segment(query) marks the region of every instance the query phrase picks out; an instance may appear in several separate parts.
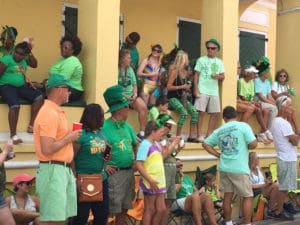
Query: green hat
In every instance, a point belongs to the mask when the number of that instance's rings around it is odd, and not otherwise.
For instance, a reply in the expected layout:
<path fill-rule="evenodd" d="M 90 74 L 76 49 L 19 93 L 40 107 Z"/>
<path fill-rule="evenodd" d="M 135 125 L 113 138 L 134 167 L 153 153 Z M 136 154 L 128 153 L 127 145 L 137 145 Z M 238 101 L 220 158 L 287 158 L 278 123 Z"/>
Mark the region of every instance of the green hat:
<path fill-rule="evenodd" d="M 212 43 L 216 45 L 217 45 L 219 51 L 221 47 L 220 45 L 216 39 L 212 38 L 213 39 L 209 39 L 208 42 L 207 40 L 205 44 L 207 47 L 208 43 Z"/>
<path fill-rule="evenodd" d="M 66 85 L 70 87 L 72 86 L 70 81 L 68 80 L 63 76 L 59 74 L 50 74 L 50 75 L 47 82 L 47 89 L 61 86 Z"/>
<path fill-rule="evenodd" d="M 131 103 L 123 94 L 123 90 L 122 86 L 118 85 L 114 85 L 106 89 L 103 95 L 106 102 L 109 107 L 109 110 L 105 113 L 112 112 L 113 112 L 131 104 Z"/>

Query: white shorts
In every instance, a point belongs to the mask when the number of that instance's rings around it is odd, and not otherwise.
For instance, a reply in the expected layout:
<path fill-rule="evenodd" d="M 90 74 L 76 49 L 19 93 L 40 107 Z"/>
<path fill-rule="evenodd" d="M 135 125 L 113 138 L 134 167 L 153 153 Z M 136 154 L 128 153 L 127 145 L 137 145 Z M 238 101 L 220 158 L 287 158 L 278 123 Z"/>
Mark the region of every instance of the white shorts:
<path fill-rule="evenodd" d="M 181 198 L 174 201 L 171 206 L 170 211 L 174 211 L 178 209 L 179 208 L 183 210 L 184 210 L 184 206 L 186 198 L 185 196 L 185 198 Z"/>

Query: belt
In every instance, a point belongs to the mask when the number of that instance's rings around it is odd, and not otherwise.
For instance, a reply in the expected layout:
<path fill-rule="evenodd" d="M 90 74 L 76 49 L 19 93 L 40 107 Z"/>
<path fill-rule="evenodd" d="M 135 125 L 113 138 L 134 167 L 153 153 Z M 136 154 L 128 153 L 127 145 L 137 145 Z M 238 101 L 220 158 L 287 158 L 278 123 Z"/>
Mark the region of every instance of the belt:
<path fill-rule="evenodd" d="M 164 166 L 176 167 L 176 163 L 164 163 Z"/>
<path fill-rule="evenodd" d="M 70 167 L 72 165 L 70 163 L 59 161 L 53 160 L 49 160 L 51 161 L 40 161 L 40 163 L 49 164 L 54 164 L 61 165 L 66 167 Z"/>
<path fill-rule="evenodd" d="M 117 169 L 117 171 L 120 170 L 129 170 L 133 168 L 131 167 L 117 167 L 116 171 Z"/>

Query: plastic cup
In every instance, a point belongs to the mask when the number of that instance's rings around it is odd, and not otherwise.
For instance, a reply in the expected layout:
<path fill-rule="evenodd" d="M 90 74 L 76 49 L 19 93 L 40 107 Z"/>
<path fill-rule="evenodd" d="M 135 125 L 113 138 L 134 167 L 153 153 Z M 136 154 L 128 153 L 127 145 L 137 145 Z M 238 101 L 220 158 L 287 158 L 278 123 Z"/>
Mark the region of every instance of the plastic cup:
<path fill-rule="evenodd" d="M 73 126 L 72 130 L 74 131 L 82 129 L 82 123 L 74 122 L 73 121 Z"/>

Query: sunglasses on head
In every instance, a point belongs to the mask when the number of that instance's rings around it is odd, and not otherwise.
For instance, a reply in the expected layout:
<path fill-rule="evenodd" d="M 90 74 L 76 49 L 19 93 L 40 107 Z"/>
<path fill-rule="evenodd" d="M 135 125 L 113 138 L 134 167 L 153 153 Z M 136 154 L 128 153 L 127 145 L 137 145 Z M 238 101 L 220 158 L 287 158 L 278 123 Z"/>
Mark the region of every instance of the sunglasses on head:
<path fill-rule="evenodd" d="M 286 78 L 288 76 L 285 74 L 280 74 L 279 77 L 283 77 Z"/>
<path fill-rule="evenodd" d="M 208 47 L 210 46 L 206 47 L 208 51 L 209 50 L 216 50 L 218 48 L 216 47 Z"/>
<path fill-rule="evenodd" d="M 154 51 L 158 53 L 161 53 L 163 51 L 159 49 L 152 49 L 152 51 Z"/>

